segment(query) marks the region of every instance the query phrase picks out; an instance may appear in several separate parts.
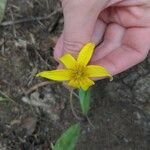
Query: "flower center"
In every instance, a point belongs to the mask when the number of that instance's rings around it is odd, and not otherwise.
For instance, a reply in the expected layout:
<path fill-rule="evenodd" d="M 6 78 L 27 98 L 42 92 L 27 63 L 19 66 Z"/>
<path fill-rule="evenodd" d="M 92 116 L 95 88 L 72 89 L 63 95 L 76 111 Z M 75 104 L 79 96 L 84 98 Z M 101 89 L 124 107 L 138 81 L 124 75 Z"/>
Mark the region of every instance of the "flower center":
<path fill-rule="evenodd" d="M 79 80 L 85 77 L 86 77 L 86 67 L 82 66 L 83 65 L 76 64 L 75 68 L 72 70 L 72 79 L 75 80 Z"/>

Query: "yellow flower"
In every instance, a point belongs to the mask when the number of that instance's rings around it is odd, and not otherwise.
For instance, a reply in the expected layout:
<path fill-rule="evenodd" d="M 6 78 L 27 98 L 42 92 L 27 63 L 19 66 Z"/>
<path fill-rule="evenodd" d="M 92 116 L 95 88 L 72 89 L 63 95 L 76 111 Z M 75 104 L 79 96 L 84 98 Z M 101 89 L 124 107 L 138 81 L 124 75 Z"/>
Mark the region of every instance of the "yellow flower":
<path fill-rule="evenodd" d="M 87 65 L 89 62 L 92 56 L 95 46 L 95 44 L 91 43 L 87 43 L 81 50 L 77 58 L 77 60 L 70 54 L 68 53 L 61 57 L 60 59 L 61 63 L 63 63 L 66 68 L 67 69 L 63 69 L 48 71 L 44 71 L 37 74 L 36 76 L 38 76 L 53 80 L 60 81 L 67 81 L 68 85 L 74 88 L 83 88 L 81 89 L 86 90 L 91 86 L 95 84 L 91 78 L 96 78 L 101 77 L 99 78 L 108 77 L 112 80 L 112 77 L 104 67 L 96 65 Z"/>

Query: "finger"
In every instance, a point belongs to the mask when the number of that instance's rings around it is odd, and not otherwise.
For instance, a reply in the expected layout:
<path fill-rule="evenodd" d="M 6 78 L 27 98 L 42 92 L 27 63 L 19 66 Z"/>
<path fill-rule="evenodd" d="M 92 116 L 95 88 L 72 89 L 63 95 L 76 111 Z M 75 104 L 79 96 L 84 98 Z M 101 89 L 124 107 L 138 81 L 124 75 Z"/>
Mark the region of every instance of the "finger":
<path fill-rule="evenodd" d="M 97 20 L 95 26 L 91 39 L 91 42 L 95 43 L 97 45 L 101 42 L 106 28 L 106 24 L 102 21 L 101 20 Z M 64 39 L 63 34 L 62 34 L 58 41 L 57 42 L 57 43 L 54 49 L 54 56 L 57 61 L 66 51 L 63 50 L 63 45 L 64 45 L 63 43 Z"/>
<path fill-rule="evenodd" d="M 54 51 L 54 57 L 57 61 L 63 54 L 63 33 L 58 40 L 55 46 Z"/>
<path fill-rule="evenodd" d="M 107 23 L 111 22 L 115 22 L 121 25 L 122 26 L 129 28 L 130 27 L 141 26 L 143 27 L 150 24 L 149 19 L 150 15 L 149 10 L 150 10 L 148 5 L 149 5 L 150 2 L 135 0 L 134 2 L 128 1 L 122 1 L 119 3 L 114 3 L 116 4 L 112 6 L 114 7 L 108 7 L 101 12 L 99 16 L 99 18 L 103 20 L 103 21 Z"/>
<path fill-rule="evenodd" d="M 95 45 L 98 45 L 101 41 L 102 43 L 103 38 L 106 28 L 107 24 L 106 26 L 106 23 L 105 23 L 101 20 L 98 19 L 95 25 L 95 27 L 92 35 L 91 42 L 95 43 Z"/>
<path fill-rule="evenodd" d="M 83 45 L 89 42 L 91 42 L 92 38 L 97 19 L 99 14 L 102 9 L 105 2 L 102 1 L 101 3 L 98 1 L 88 1 L 88 3 L 85 1 L 80 1 L 80 4 L 79 1 L 68 1 L 68 3 L 66 3 L 66 6 L 63 6 L 64 18 L 64 30 L 63 47 L 63 51 L 64 51 L 77 55 Z"/>
<path fill-rule="evenodd" d="M 95 49 L 94 54 L 91 61 L 92 62 L 96 61 L 102 58 L 107 55 L 112 51 L 117 48 L 121 46 L 123 35 L 124 37 L 125 28 L 117 24 L 113 23 L 112 23 L 108 25 L 106 30 L 105 33 L 103 42 Z"/>
<path fill-rule="evenodd" d="M 144 60 L 148 53 L 150 48 L 150 29 L 148 28 L 132 28 L 127 30 L 125 35 L 123 39 L 122 45 L 118 48 L 107 55 L 101 59 L 100 59 L 92 63 L 94 64 L 98 64 L 103 66 L 109 70 L 112 75 L 118 74 L 119 73 L 135 65 Z"/>

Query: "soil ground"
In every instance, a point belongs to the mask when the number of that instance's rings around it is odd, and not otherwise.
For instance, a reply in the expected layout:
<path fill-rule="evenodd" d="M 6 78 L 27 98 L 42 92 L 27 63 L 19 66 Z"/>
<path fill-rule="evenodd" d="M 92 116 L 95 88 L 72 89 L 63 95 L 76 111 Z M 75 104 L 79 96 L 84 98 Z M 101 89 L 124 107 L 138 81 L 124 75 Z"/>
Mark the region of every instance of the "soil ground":
<path fill-rule="evenodd" d="M 69 100 L 68 101 L 69 94 L 68 90 L 63 87 L 60 83 L 55 83 L 33 77 L 38 71 L 56 68 L 57 64 L 52 56 L 53 52 L 53 48 L 58 38 L 62 31 L 63 25 L 63 16 L 61 11 L 59 2 L 55 0 L 9 0 L 8 3 L 4 19 L 0 28 L 0 96 L 2 100 L 0 102 L 0 150 L 51 150 L 51 143 L 54 143 L 59 136 L 68 126 L 76 121 L 70 109 Z M 150 57 L 149 55 L 145 61 L 131 69 L 115 77 L 113 83 L 106 80 L 98 81 L 96 85 L 93 89 L 91 107 L 89 117 L 95 128 L 93 129 L 89 123 L 85 121 L 82 122 L 83 129 L 82 130 L 81 139 L 77 146 L 77 150 L 150 150 L 150 104 L 150 74 L 149 70 L 150 62 Z"/>

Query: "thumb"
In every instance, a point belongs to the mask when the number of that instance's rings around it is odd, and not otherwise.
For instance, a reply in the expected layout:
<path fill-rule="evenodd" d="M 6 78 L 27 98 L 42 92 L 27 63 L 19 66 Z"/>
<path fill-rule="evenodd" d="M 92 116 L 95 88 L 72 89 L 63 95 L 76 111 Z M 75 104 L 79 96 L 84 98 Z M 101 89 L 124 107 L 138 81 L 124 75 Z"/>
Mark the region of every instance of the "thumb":
<path fill-rule="evenodd" d="M 56 54 L 61 54 L 68 52 L 74 55 L 77 55 L 82 46 L 86 43 L 92 41 L 92 37 L 97 19 L 101 10 L 104 8 L 105 4 L 104 0 L 103 1 L 101 0 L 78 0 L 64 1 L 66 0 L 62 1 L 62 2 L 64 17 L 64 26 L 63 35 L 56 46 L 56 52 L 57 50 L 58 46 L 59 48 L 62 46 L 62 50 L 58 50 L 63 52 L 62 53 L 58 52 L 60 53 L 55 52 L 58 59 L 59 56 Z M 61 43 L 61 46 L 59 46 L 57 45 Z"/>

